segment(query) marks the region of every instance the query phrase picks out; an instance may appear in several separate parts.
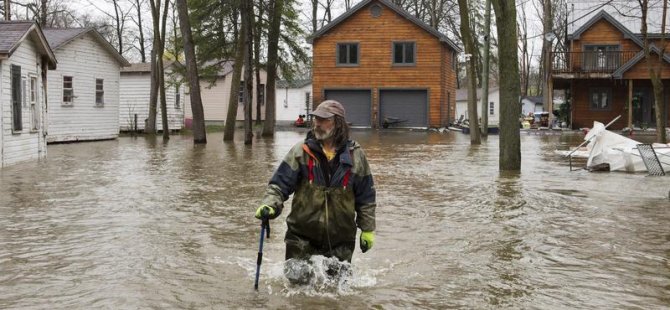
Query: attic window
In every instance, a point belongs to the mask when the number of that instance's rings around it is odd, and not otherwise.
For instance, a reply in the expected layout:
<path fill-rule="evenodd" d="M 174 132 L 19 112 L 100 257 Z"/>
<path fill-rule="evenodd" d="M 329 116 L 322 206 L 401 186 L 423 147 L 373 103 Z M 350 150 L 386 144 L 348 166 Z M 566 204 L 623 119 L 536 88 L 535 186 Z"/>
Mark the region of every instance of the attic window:
<path fill-rule="evenodd" d="M 378 4 L 375 4 L 370 7 L 370 13 L 372 17 L 376 18 L 380 16 L 381 16 L 382 11 L 382 7 Z"/>

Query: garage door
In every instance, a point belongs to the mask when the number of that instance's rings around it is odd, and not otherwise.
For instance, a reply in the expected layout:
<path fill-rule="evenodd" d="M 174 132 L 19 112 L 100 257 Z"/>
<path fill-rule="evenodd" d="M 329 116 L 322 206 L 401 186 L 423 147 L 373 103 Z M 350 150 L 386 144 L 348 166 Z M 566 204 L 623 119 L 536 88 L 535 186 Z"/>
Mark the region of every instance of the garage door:
<path fill-rule="evenodd" d="M 428 118 L 427 109 L 428 103 L 427 90 L 380 90 L 380 126 L 384 126 L 384 118 L 388 119 L 391 124 L 390 127 L 428 127 Z M 395 124 L 393 120 L 401 121 Z"/>
<path fill-rule="evenodd" d="M 371 97 L 370 90 L 325 90 L 325 98 L 335 100 L 341 103 L 344 107 L 347 121 L 354 127 L 371 127 Z"/>

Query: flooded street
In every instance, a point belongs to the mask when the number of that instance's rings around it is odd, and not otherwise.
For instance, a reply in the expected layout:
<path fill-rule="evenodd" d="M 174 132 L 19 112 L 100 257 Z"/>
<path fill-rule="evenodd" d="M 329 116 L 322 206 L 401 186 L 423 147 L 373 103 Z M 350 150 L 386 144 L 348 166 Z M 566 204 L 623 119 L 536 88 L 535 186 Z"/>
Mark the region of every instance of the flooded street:
<path fill-rule="evenodd" d="M 241 134 L 234 144 L 224 144 L 220 133 L 209 134 L 207 146 L 193 146 L 191 136 L 173 136 L 169 143 L 129 137 L 111 141 L 50 145 L 45 162 L 14 165 L 0 170 L 0 309 L 273 308 L 395 309 L 400 308 L 522 308 L 560 309 L 626 308 L 655 309 L 670 307 L 670 177 L 648 177 L 644 174 L 569 172 L 568 161 L 552 152 L 579 144 L 583 135 L 522 136 L 522 171 L 510 174 L 498 172 L 498 136 L 491 136 L 479 147 L 470 147 L 469 136 L 459 133 L 353 131 L 353 138 L 359 141 L 368 155 L 377 188 L 377 238 L 374 249 L 363 255 L 357 247 L 353 260 L 353 276 L 343 288 L 291 287 L 283 276 L 285 216 L 271 222 L 271 238 L 266 240 L 258 293 L 253 290 L 260 227 L 253 215 L 271 174 L 291 146 L 303 138 L 303 132 L 278 132 L 275 140 L 255 139 L 252 147 L 243 146 Z"/>

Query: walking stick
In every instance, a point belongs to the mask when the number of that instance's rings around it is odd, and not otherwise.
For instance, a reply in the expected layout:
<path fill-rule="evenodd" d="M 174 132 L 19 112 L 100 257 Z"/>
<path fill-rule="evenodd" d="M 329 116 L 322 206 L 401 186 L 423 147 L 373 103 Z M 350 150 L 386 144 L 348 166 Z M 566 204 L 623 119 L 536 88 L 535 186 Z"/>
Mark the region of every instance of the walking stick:
<path fill-rule="evenodd" d="M 257 260 L 257 266 L 254 285 L 254 288 L 257 292 L 258 288 L 259 277 L 261 264 L 262 263 L 263 249 L 264 238 L 267 233 L 267 238 L 271 237 L 270 236 L 270 228 L 268 216 L 268 211 L 264 209 L 262 212 L 261 232 Z"/>

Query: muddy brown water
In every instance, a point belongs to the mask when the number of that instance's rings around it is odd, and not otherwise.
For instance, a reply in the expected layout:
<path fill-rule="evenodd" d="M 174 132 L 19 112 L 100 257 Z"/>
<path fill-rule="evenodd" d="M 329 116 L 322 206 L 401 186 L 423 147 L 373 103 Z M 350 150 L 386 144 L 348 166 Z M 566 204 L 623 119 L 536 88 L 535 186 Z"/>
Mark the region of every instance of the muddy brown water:
<path fill-rule="evenodd" d="M 377 240 L 374 248 L 366 254 L 355 251 L 352 276 L 343 287 L 293 287 L 282 277 L 284 217 L 272 222 L 272 238 L 266 240 L 258 293 L 252 290 L 260 227 L 252 215 L 270 175 L 291 146 L 304 137 L 302 132 L 283 131 L 272 140 L 256 138 L 252 147 L 243 146 L 241 134 L 235 144 L 223 144 L 221 134 L 209 134 L 207 146 L 193 146 L 189 136 L 173 136 L 167 144 L 143 138 L 124 137 L 109 141 L 48 146 L 48 160 L 0 168 L 0 309 L 274 308 L 389 309 L 415 308 L 520 309 L 625 308 L 658 309 L 670 307 L 670 177 L 649 177 L 643 174 L 570 172 L 566 160 L 552 152 L 580 144 L 582 134 L 541 136 L 522 135 L 522 168 L 520 173 L 498 173 L 498 136 L 491 136 L 479 147 L 470 147 L 468 136 L 458 133 L 353 131 L 353 135 L 367 151 L 377 186 Z"/>

